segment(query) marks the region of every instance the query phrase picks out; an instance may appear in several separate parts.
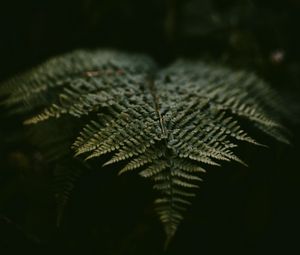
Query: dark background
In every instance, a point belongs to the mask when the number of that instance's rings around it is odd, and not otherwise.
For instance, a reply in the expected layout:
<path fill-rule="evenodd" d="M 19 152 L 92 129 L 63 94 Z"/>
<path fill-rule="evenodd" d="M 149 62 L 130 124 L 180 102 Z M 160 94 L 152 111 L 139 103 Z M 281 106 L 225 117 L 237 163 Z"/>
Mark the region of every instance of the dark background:
<path fill-rule="evenodd" d="M 162 67 L 178 57 L 199 58 L 224 64 L 232 67 L 256 72 L 272 85 L 286 100 L 297 118 L 300 87 L 300 32 L 300 0 L 275 0 L 271 1 L 257 0 L 191 0 L 187 1 L 157 0 L 150 1 L 132 0 L 72 0 L 11 0 L 0 2 L 0 82 L 32 67 L 52 56 L 70 51 L 77 48 L 112 48 L 150 54 Z M 88 172 L 79 180 L 66 212 L 63 224 L 58 230 L 55 224 L 55 204 L 51 191 L 51 180 L 47 168 L 36 149 L 28 142 L 19 118 L 5 115 L 5 110 L 1 109 L 0 130 L 0 247 L 5 255 L 18 250 L 39 252 L 52 254 L 62 252 L 67 254 L 78 251 L 94 254 L 162 254 L 164 234 L 152 207 L 153 195 L 150 184 L 134 176 L 116 177 L 113 171 L 104 173 L 96 171 Z M 295 255 L 299 240 L 299 147 L 299 123 L 286 123 L 292 133 L 292 146 L 286 146 L 267 140 L 270 149 L 254 148 L 241 148 L 243 157 L 250 166 L 249 168 L 229 165 L 221 169 L 212 169 L 208 175 L 169 249 L 166 254 L 272 254 L 276 252 Z"/>

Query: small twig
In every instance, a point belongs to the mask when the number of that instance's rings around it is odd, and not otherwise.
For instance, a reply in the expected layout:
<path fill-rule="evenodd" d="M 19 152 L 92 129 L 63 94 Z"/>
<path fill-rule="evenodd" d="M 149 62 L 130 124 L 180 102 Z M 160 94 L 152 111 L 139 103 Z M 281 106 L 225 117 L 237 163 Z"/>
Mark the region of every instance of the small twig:
<path fill-rule="evenodd" d="M 36 237 L 27 233 L 17 224 L 8 218 L 2 215 L 0 215 L 0 229 L 4 232 L 0 232 L 0 234 L 2 241 L 10 243 L 16 242 L 19 240 L 24 240 L 35 244 L 39 244 L 40 240 Z"/>

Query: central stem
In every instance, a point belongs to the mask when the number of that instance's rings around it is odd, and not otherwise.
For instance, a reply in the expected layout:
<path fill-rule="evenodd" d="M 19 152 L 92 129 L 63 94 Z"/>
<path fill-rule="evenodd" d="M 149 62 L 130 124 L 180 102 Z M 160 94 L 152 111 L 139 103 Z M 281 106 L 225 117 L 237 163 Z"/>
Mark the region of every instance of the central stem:
<path fill-rule="evenodd" d="M 154 79 L 151 77 L 149 77 L 147 84 L 148 84 L 148 88 L 153 99 L 155 110 L 159 119 L 160 126 L 162 133 L 165 138 L 167 138 L 167 131 L 164 120 L 163 116 L 161 115 L 160 108 L 160 100 L 158 95 L 157 90 L 155 86 Z"/>

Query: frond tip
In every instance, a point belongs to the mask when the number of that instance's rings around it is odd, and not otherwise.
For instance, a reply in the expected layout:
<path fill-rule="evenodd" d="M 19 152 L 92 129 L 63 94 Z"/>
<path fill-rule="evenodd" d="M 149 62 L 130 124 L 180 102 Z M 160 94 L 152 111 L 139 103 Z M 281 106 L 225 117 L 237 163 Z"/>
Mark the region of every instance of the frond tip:
<path fill-rule="evenodd" d="M 114 51 L 98 50 L 100 51 L 78 51 L 49 61 L 32 71 L 11 80 L 1 88 L 0 94 L 6 98 L 4 103 L 15 112 L 39 112 L 24 122 L 28 124 L 35 124 L 53 118 L 62 118 L 67 115 L 80 119 L 83 123 L 88 122 L 79 134 L 72 147 L 76 156 L 82 156 L 86 160 L 99 158 L 103 161 L 104 154 L 112 156 L 103 165 L 123 163 L 119 174 L 137 171 L 141 177 L 152 180 L 154 187 L 161 195 L 155 202 L 156 210 L 164 227 L 167 237 L 166 246 L 170 242 L 184 216 L 184 212 L 191 203 L 190 199 L 195 196 L 195 192 L 202 180 L 206 165 L 221 166 L 223 162 L 235 162 L 246 165 L 235 153 L 240 141 L 255 145 L 262 145 L 247 132 L 252 127 L 282 142 L 289 143 L 280 121 L 286 112 L 280 98 L 265 83 L 254 75 L 241 71 L 235 71 L 222 67 L 199 62 L 179 61 L 159 72 L 152 59 L 142 55 L 131 55 Z"/>

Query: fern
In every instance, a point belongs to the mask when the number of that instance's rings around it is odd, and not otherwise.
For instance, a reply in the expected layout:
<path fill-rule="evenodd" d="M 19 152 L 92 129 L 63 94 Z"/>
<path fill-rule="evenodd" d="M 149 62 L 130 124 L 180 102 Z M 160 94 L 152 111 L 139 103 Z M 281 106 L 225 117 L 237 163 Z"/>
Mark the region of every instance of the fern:
<path fill-rule="evenodd" d="M 65 208 L 75 187 L 77 181 L 81 176 L 85 167 L 75 161 L 70 158 L 66 158 L 61 162 L 55 165 L 53 172 L 54 188 L 54 194 L 57 205 L 57 219 L 56 223 L 59 228 L 61 224 Z"/>
<path fill-rule="evenodd" d="M 60 226 L 67 203 L 75 187 L 76 182 L 83 173 L 87 166 L 84 162 L 74 159 L 73 154 L 71 149 L 72 141 L 78 132 L 76 123 L 69 118 L 65 118 L 64 121 L 62 118 L 55 120 L 53 119 L 46 122 L 40 123 L 40 125 L 32 125 L 28 133 L 31 143 L 38 148 L 42 155 L 44 161 L 52 172 L 53 180 L 53 191 L 57 206 L 57 226 Z"/>
<path fill-rule="evenodd" d="M 85 125 L 73 143 L 72 148 L 76 156 L 87 160 L 97 158 L 106 165 L 115 164 L 119 168 L 119 174 L 137 171 L 141 177 L 152 180 L 155 188 L 161 195 L 155 202 L 156 210 L 165 229 L 167 245 L 174 235 L 186 209 L 200 184 L 207 165 L 219 166 L 225 161 L 233 161 L 246 165 L 236 154 L 236 148 L 241 141 L 256 145 L 262 145 L 247 133 L 245 128 L 251 126 L 282 142 L 287 143 L 286 132 L 279 120 L 287 114 L 280 98 L 261 80 L 253 74 L 242 71 L 235 71 L 222 67 L 201 62 L 178 61 L 166 69 L 158 70 L 154 62 L 145 55 L 131 55 L 114 51 L 98 51 L 77 51 L 67 55 L 53 59 L 25 74 L 14 78 L 2 86 L 1 94 L 6 97 L 3 103 L 15 112 L 33 113 L 33 116 L 25 120 L 25 124 L 35 124 L 53 118 L 60 118 L 67 114 L 79 119 Z M 101 157 L 107 154 L 111 158 Z M 52 133 L 48 136 L 52 139 Z"/>

